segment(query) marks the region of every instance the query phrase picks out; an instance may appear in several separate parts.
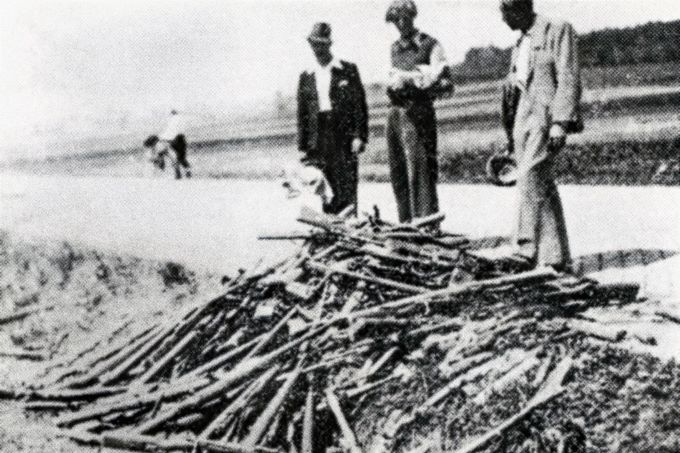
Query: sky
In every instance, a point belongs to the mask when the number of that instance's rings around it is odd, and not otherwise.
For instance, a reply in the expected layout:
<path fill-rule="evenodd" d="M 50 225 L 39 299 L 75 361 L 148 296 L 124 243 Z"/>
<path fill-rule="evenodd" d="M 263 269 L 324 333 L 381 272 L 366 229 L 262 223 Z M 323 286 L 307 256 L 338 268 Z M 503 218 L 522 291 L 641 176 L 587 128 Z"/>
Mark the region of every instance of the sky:
<path fill-rule="evenodd" d="M 153 129 L 172 107 L 189 113 L 197 123 L 271 109 L 275 92 L 293 93 L 300 70 L 312 64 L 311 54 L 305 39 L 315 21 L 328 21 L 332 27 L 336 56 L 358 63 L 364 82 L 382 81 L 389 67 L 389 44 L 398 36 L 394 27 L 383 20 L 388 0 L 1 0 L 0 11 L 0 129 L 4 144 L 35 144 L 58 138 L 120 134 L 139 129 L 145 122 Z M 501 21 L 496 0 L 417 0 L 419 11 L 416 25 L 441 41 L 451 62 L 460 62 L 470 47 L 492 45 L 508 47 L 516 38 Z M 581 34 L 600 28 L 630 26 L 651 21 L 668 21 L 680 18 L 677 0 L 535 0 L 537 11 L 551 17 L 569 20 Z"/>

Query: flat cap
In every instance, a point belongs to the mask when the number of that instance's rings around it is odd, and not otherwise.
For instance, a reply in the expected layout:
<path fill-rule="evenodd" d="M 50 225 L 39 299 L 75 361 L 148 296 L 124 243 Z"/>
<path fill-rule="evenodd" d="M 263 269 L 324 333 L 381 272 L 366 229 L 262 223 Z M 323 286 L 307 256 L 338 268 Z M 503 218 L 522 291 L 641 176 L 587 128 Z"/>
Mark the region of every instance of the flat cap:
<path fill-rule="evenodd" d="M 398 18 L 405 17 L 415 18 L 417 15 L 417 8 L 415 2 L 412 0 L 393 0 L 388 9 L 386 15 L 386 22 L 395 22 Z"/>

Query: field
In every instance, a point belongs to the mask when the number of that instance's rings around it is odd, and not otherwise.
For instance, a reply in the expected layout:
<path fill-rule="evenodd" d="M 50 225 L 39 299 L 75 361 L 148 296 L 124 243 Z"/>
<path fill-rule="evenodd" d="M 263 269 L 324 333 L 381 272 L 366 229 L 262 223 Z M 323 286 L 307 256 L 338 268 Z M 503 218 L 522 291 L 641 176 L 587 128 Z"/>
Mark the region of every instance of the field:
<path fill-rule="evenodd" d="M 560 183 L 587 184 L 643 185 L 651 184 L 680 185 L 680 163 L 678 159 L 680 144 L 680 113 L 660 113 L 609 115 L 588 120 L 585 133 L 570 138 L 567 146 L 558 157 L 558 174 Z M 198 148 L 190 156 L 194 176 L 201 178 L 217 178 L 273 179 L 281 175 L 282 170 L 299 159 L 301 155 L 292 144 L 279 142 L 254 140 L 241 143 L 219 143 Z M 501 129 L 496 127 L 459 129 L 456 125 L 444 124 L 440 126 L 439 145 L 440 181 L 447 183 L 485 183 L 484 168 L 489 156 L 505 148 L 505 136 Z M 141 176 L 146 172 L 141 150 L 135 150 L 124 154 L 114 153 L 95 156 L 84 156 L 15 163 L 6 167 L 40 174 L 98 175 L 103 176 Z M 365 181 L 389 181 L 385 139 L 376 133 L 372 138 L 367 151 L 360 159 L 360 171 Z"/>
<path fill-rule="evenodd" d="M 678 139 L 680 135 L 680 81 L 677 76 L 678 65 L 668 64 L 613 69 L 592 68 L 584 72 L 585 91 L 583 101 L 586 130 L 581 134 L 571 137 L 558 162 L 560 181 L 577 184 L 674 185 L 680 183 L 680 163 L 678 159 Z M 202 125 L 188 132 L 193 141 L 190 157 L 196 177 L 215 178 L 274 178 L 284 169 L 299 158 L 295 145 L 295 113 L 291 111 L 278 116 Z M 506 140 L 500 127 L 499 112 L 499 82 L 486 82 L 461 86 L 453 98 L 438 102 L 440 169 L 440 181 L 451 183 L 483 183 L 485 162 L 490 155 L 504 148 Z M 2 164 L 6 167 L 42 174 L 140 176 L 144 174 L 143 153 L 139 145 L 131 144 L 119 149 L 107 148 L 54 156 L 44 159 L 27 159 Z M 384 135 L 387 105 L 379 99 L 373 99 L 370 118 L 371 138 L 366 154 L 361 158 L 361 173 L 365 180 L 386 181 L 388 177 L 386 145 Z"/>
<path fill-rule="evenodd" d="M 605 87 L 628 86 L 671 85 L 680 83 L 680 74 L 677 63 L 665 63 L 661 64 L 634 65 L 614 67 L 602 67 L 588 68 L 583 74 L 583 79 L 584 85 L 588 88 L 600 88 Z"/>

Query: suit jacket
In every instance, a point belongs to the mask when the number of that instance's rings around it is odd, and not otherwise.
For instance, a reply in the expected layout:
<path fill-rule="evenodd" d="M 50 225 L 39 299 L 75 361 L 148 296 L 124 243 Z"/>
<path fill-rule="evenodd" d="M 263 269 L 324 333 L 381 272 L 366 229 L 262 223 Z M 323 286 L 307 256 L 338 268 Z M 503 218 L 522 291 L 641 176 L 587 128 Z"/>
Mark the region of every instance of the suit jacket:
<path fill-rule="evenodd" d="M 340 140 L 339 144 L 349 145 L 354 138 L 359 138 L 366 142 L 368 141 L 368 111 L 365 91 L 356 65 L 340 60 L 340 67 L 331 67 L 330 99 L 336 130 L 336 140 Z M 298 139 L 298 150 L 308 153 L 316 149 L 318 137 L 318 124 L 319 102 L 314 72 L 306 71 L 300 75 L 297 95 Z"/>
<path fill-rule="evenodd" d="M 531 46 L 528 77 L 525 90 L 520 96 L 527 96 L 531 102 L 547 107 L 553 124 L 558 123 L 563 125 L 569 134 L 583 131 L 580 104 L 582 90 L 576 33 L 570 24 L 563 22 L 552 22 L 537 14 L 534 24 L 530 30 Z M 516 78 L 519 41 L 512 52 L 510 73 L 503 87 L 503 101 L 502 110 L 503 124 L 510 138 L 512 137 L 518 96 Z"/>

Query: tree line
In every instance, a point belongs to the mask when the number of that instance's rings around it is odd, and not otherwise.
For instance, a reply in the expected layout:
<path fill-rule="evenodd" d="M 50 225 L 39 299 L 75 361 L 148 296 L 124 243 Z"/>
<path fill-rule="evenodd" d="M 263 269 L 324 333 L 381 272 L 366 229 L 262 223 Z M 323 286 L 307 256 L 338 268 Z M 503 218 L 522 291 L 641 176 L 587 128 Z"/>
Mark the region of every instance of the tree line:
<path fill-rule="evenodd" d="M 669 22 L 653 22 L 638 26 L 625 28 L 599 30 L 579 36 L 579 54 L 583 67 L 607 67 L 627 65 L 680 62 L 680 20 Z M 504 49 L 493 46 L 479 48 L 473 48 L 468 51 L 463 62 L 452 68 L 458 83 L 498 79 L 507 74 L 511 56 L 511 48 Z"/>

